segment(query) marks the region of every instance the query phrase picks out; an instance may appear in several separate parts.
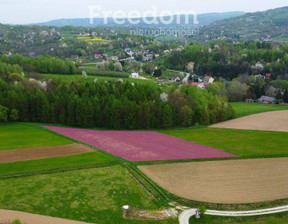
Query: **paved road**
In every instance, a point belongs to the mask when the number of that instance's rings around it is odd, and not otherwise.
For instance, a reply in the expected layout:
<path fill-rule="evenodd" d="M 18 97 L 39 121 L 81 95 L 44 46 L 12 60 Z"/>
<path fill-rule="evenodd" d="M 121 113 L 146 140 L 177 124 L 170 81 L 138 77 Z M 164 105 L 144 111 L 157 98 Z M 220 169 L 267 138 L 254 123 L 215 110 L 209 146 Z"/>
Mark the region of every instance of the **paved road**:
<path fill-rule="evenodd" d="M 247 211 L 224 211 L 208 210 L 204 213 L 207 215 L 222 216 L 236 217 L 245 216 L 255 216 L 271 214 L 279 213 L 288 211 L 288 205 L 284 206 L 282 206 L 273 208 L 257 210 Z M 188 209 L 181 213 L 178 219 L 179 220 L 179 224 L 189 224 L 189 221 L 190 217 L 195 215 L 196 213 L 196 209 Z"/>

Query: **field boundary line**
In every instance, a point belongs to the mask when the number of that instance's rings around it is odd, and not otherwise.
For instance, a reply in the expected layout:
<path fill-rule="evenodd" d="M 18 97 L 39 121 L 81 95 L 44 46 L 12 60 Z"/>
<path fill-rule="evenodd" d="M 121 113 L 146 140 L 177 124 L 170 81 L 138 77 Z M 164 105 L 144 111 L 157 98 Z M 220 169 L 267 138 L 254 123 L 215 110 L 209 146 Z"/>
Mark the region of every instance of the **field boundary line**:
<path fill-rule="evenodd" d="M 85 166 L 77 167 L 69 167 L 61 169 L 53 169 L 45 170 L 37 172 L 31 172 L 8 175 L 4 176 L 0 176 L 0 180 L 3 179 L 9 179 L 20 178 L 25 177 L 42 175 L 59 173 L 70 172 L 88 169 L 94 169 L 107 167 L 112 166 L 116 166 L 122 164 L 118 161 L 111 161 L 113 162 L 94 164 Z"/>

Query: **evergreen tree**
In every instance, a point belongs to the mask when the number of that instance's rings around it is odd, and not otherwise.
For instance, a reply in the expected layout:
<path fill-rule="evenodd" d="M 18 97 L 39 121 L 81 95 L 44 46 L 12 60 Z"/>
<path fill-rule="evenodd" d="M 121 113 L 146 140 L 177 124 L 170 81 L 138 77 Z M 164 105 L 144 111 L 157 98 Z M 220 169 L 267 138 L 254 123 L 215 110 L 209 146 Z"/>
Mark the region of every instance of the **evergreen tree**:
<path fill-rule="evenodd" d="M 284 93 L 283 100 L 285 103 L 288 103 L 288 89 L 286 89 Z"/>
<path fill-rule="evenodd" d="M 0 106 L 0 122 L 4 122 L 8 121 L 8 108 L 1 105 Z"/>

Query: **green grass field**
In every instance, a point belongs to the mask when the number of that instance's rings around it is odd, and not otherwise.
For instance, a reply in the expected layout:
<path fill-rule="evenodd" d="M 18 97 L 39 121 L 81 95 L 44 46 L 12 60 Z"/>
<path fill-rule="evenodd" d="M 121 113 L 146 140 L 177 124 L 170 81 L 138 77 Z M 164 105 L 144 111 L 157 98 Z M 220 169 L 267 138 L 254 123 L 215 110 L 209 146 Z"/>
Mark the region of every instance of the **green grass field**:
<path fill-rule="evenodd" d="M 20 149 L 25 148 L 43 147 L 50 146 L 64 145 L 68 144 L 72 144 L 73 142 L 67 139 L 60 136 L 54 134 L 41 128 L 34 127 L 24 123 L 0 123 L 0 150 Z"/>
<path fill-rule="evenodd" d="M 120 166 L 113 166 L 102 168 L 92 169 L 54 174 L 33 176 L 29 177 L 1 180 L 0 185 L 0 192 L 5 192 L 5 194 L 0 194 L 0 207 L 6 209 L 22 211 L 44 215 L 101 224 L 114 223 L 169 223 L 177 223 L 176 220 L 169 220 L 161 222 L 135 221 L 130 221 L 122 219 L 122 211 L 121 207 L 126 204 L 141 209 L 158 209 L 157 205 L 150 199 L 148 195 L 136 181 Z"/>
<path fill-rule="evenodd" d="M 235 118 L 237 118 L 254 114 L 272 111 L 284 110 L 288 110 L 288 105 L 276 105 L 278 104 L 272 105 L 268 105 L 257 103 L 252 103 L 238 102 L 234 102 L 236 103 L 231 103 L 231 104 L 236 111 L 237 113 L 235 116 Z"/>
<path fill-rule="evenodd" d="M 99 152 L 92 152 L 83 154 L 69 156 L 53 158 L 25 161 L 9 163 L 0 164 L 0 179 L 3 178 L 18 176 L 32 175 L 41 173 L 58 172 L 69 170 L 82 169 L 88 167 L 95 167 L 107 165 L 117 162 L 111 157 Z"/>
<path fill-rule="evenodd" d="M 182 139 L 200 144 L 235 154 L 241 156 L 250 157 L 288 156 L 288 151 L 287 147 L 288 143 L 288 133 L 282 132 L 254 131 L 229 129 L 211 128 L 203 127 L 205 128 L 178 129 L 180 130 L 164 130 L 160 131 L 161 133 L 173 136 Z"/>

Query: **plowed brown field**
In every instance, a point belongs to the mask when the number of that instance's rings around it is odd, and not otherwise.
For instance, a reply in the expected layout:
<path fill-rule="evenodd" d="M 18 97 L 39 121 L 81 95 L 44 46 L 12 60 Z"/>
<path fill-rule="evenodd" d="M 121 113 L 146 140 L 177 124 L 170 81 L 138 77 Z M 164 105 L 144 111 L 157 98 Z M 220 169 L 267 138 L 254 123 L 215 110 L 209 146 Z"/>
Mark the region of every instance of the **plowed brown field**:
<path fill-rule="evenodd" d="M 11 150 L 0 151 L 0 163 L 5 163 L 21 161 L 32 160 L 48 158 L 58 157 L 72 155 L 86 153 L 91 152 L 94 150 L 81 144 L 69 144 L 71 145 L 54 146 L 50 147 L 34 148 L 23 149 Z"/>
<path fill-rule="evenodd" d="M 211 126 L 209 127 L 222 128 L 239 129 L 254 130 L 273 131 L 277 131 L 288 132 L 288 111 L 276 111 L 272 112 L 267 112 L 248 116 L 228 121 L 217 124 Z"/>
<path fill-rule="evenodd" d="M 199 162 L 181 163 L 141 166 L 138 168 L 159 185 L 170 192 L 181 197 L 197 201 L 202 201 L 216 203 L 226 203 L 230 204 L 243 203 L 253 203 L 288 198 L 288 158 L 275 158 L 271 159 L 259 159 L 239 160 L 219 161 Z"/>
<path fill-rule="evenodd" d="M 51 217 L 49 216 L 45 216 L 33 214 L 22 212 L 6 210 L 1 210 L 0 208 L 0 223 L 12 223 L 14 220 L 19 219 L 22 223 L 29 224 L 87 224 L 89 223 L 69 220 L 58 218 Z"/>

